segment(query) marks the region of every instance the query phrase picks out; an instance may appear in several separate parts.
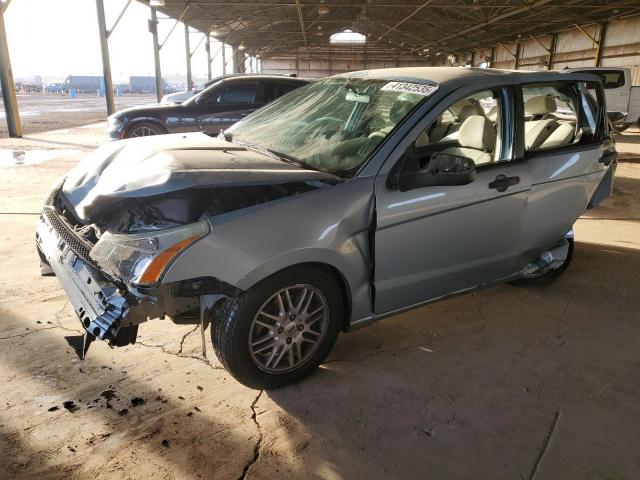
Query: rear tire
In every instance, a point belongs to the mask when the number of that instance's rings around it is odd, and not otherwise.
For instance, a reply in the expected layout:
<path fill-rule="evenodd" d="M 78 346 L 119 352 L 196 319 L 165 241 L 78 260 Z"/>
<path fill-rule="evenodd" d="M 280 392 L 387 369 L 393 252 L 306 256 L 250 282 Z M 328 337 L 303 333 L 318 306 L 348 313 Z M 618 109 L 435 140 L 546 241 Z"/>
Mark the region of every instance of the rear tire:
<path fill-rule="evenodd" d="M 563 264 L 557 268 L 549 271 L 537 277 L 527 278 L 522 278 L 510 283 L 520 286 L 542 286 L 551 284 L 560 277 L 569 266 L 573 258 L 574 250 L 574 238 L 568 238 L 566 239 L 569 243 L 569 248 L 567 253 L 567 257 Z"/>
<path fill-rule="evenodd" d="M 291 268 L 275 274 L 234 298 L 224 301 L 221 306 L 215 309 L 211 332 L 214 349 L 220 362 L 234 378 L 248 387 L 258 389 L 274 389 L 293 382 L 311 373 L 326 357 L 332 348 L 342 326 L 344 308 L 341 291 L 333 275 L 323 268 L 311 266 Z"/>
<path fill-rule="evenodd" d="M 148 136 L 155 135 L 159 135 L 167 133 L 163 128 L 153 123 L 149 122 L 137 122 L 127 128 L 124 138 L 131 138 Z"/>

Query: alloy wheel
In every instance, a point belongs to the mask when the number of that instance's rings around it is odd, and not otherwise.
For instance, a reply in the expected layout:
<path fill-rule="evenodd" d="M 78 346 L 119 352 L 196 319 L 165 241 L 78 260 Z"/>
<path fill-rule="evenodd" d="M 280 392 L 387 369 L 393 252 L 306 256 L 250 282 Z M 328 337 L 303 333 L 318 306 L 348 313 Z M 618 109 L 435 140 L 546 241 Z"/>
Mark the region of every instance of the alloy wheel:
<path fill-rule="evenodd" d="M 252 359 L 258 368 L 269 373 L 281 373 L 293 370 L 307 361 L 318 349 L 327 331 L 329 323 L 329 312 L 327 300 L 318 289 L 310 285 L 297 284 L 280 290 L 267 299 L 255 315 L 249 331 L 249 348 Z"/>

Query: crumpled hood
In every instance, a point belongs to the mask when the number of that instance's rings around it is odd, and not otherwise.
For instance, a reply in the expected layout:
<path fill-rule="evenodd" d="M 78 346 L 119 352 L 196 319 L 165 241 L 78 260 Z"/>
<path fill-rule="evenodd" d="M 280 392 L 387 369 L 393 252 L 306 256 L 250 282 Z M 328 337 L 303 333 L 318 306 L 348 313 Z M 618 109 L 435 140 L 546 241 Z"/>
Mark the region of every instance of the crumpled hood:
<path fill-rule="evenodd" d="M 69 173 L 62 187 L 66 199 L 74 208 L 78 217 L 83 220 L 89 219 L 92 210 L 105 200 L 148 197 L 199 187 L 258 185 L 305 181 L 336 183 L 339 179 L 332 175 L 299 167 L 246 147 L 200 133 L 153 136 L 107 143 L 92 152 Z"/>

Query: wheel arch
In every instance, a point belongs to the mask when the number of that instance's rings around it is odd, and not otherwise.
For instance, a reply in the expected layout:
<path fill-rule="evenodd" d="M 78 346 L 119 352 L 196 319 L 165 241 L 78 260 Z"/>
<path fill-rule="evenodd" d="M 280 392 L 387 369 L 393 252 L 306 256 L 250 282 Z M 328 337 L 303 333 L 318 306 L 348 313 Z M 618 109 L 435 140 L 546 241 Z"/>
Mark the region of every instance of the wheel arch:
<path fill-rule="evenodd" d="M 150 123 L 162 129 L 162 131 L 166 134 L 170 133 L 169 132 L 165 125 L 158 119 L 154 117 L 135 117 L 128 121 L 126 126 L 125 131 L 127 135 L 132 128 L 138 124 L 143 123 Z"/>
<path fill-rule="evenodd" d="M 350 323 L 352 312 L 352 304 L 353 302 L 351 288 L 347 279 L 341 270 L 334 265 L 326 262 L 318 261 L 302 261 L 304 262 L 295 263 L 271 272 L 271 273 L 252 284 L 248 289 L 271 277 L 293 269 L 302 268 L 316 268 L 324 271 L 334 278 L 340 290 L 344 310 L 341 328 L 345 332 L 348 328 Z"/>

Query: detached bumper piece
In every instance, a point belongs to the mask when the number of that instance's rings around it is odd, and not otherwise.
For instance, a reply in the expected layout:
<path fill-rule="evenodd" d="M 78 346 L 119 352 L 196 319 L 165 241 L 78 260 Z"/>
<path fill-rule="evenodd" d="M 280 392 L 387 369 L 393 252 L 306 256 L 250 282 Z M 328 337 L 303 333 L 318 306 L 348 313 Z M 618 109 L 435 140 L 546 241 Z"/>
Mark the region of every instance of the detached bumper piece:
<path fill-rule="evenodd" d="M 130 309 L 130 304 L 126 296 L 115 284 L 104 276 L 96 267 L 95 263 L 89 256 L 91 245 L 78 236 L 66 222 L 50 207 L 44 206 L 42 218 L 37 230 L 36 236 L 38 247 L 57 277 L 75 310 L 85 331 L 84 353 L 93 339 L 108 340 L 111 345 L 118 346 L 134 343 L 137 332 L 137 325 L 121 328 L 123 319 L 125 319 Z"/>

